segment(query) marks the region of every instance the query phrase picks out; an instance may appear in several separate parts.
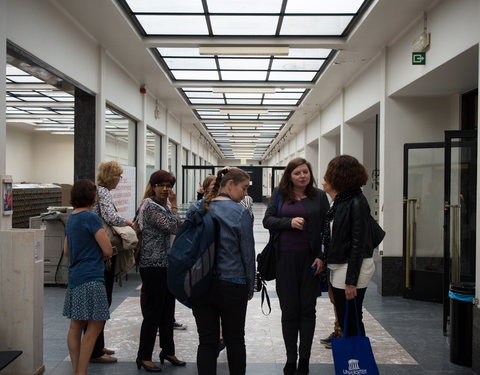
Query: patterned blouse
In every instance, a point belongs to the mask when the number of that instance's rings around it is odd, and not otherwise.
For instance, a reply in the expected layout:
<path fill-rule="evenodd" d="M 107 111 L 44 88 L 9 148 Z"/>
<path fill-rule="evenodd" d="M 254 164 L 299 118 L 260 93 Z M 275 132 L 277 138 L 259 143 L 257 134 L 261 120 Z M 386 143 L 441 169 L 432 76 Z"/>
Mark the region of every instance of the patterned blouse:
<path fill-rule="evenodd" d="M 170 241 L 171 235 L 175 234 L 181 223 L 179 216 L 168 208 L 164 207 L 151 198 L 148 198 L 144 200 L 140 209 L 138 218 L 142 232 L 143 237 L 139 265 L 140 268 L 153 267 L 168 267 L 167 256 L 167 252 L 170 248 Z"/>
<path fill-rule="evenodd" d="M 103 186 L 97 185 L 98 200 L 95 204 L 92 209 L 93 212 L 97 213 L 100 217 L 104 219 L 107 224 L 117 226 L 126 226 L 126 222 L 125 219 L 118 215 L 117 210 L 113 202 L 112 196 L 109 190 Z"/>

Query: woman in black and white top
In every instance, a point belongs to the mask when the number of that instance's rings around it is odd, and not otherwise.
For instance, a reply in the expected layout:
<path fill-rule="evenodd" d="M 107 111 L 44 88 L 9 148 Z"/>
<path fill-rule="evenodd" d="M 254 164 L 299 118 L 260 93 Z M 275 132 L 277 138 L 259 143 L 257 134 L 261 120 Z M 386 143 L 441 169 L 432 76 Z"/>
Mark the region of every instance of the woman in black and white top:
<path fill-rule="evenodd" d="M 175 299 L 167 287 L 167 252 L 170 248 L 170 235 L 175 234 L 181 222 L 177 212 L 177 205 L 176 196 L 172 189 L 176 181 L 175 177 L 168 172 L 160 169 L 152 174 L 149 181 L 150 188 L 146 193 L 143 201 L 138 211 L 137 221 L 142 232 L 142 243 L 139 261 L 139 266 L 142 283 L 141 309 L 143 318 L 140 335 L 139 347 L 136 361 L 138 369 L 143 368 L 148 372 L 161 372 L 161 368 L 154 364 L 152 356 L 157 334 L 159 332 L 161 349 L 159 361 L 163 364 L 165 359 L 175 366 L 184 366 L 186 363 L 175 356 L 175 349 L 173 331 L 175 304 Z"/>

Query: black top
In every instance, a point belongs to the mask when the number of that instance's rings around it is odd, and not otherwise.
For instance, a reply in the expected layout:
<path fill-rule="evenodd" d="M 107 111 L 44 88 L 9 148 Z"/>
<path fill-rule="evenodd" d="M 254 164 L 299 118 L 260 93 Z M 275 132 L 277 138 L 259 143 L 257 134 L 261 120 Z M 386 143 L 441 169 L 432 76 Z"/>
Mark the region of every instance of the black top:
<path fill-rule="evenodd" d="M 324 259 L 324 255 L 322 251 L 321 242 L 321 230 L 325 215 L 330 207 L 326 193 L 319 189 L 316 189 L 316 196 L 313 198 L 306 198 L 301 201 L 305 209 L 308 222 L 307 230 L 309 243 L 312 259 L 317 258 Z M 292 218 L 277 216 L 277 207 L 276 207 L 278 191 L 278 187 L 273 190 L 271 198 L 267 207 L 263 221 L 263 226 L 272 232 L 276 240 L 280 232 L 285 229 L 291 229 L 291 222 Z M 281 212 L 281 207 L 283 203 L 280 198 L 278 212 Z"/>

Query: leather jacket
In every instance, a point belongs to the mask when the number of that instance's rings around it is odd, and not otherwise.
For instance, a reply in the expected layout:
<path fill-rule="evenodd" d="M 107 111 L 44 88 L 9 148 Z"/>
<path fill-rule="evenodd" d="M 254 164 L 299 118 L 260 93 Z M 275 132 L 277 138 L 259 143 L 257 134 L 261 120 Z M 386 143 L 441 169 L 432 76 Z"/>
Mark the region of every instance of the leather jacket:
<path fill-rule="evenodd" d="M 327 264 L 348 264 L 345 284 L 356 286 L 362 264 L 364 258 L 371 258 L 373 247 L 371 243 L 372 241 L 369 234 L 369 225 L 370 207 L 362 192 L 348 200 L 339 202 L 335 213 L 329 247 L 327 254 Z"/>

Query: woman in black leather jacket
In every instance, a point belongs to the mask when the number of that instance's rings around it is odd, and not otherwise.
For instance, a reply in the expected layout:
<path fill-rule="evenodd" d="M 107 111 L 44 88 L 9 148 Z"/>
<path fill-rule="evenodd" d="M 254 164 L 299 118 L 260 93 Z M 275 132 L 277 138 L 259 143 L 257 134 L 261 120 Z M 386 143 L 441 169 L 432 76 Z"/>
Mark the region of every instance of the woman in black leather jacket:
<path fill-rule="evenodd" d="M 263 220 L 264 227 L 270 230 L 274 237 L 274 244 L 277 256 L 276 269 L 276 289 L 282 313 L 282 330 L 287 356 L 287 362 L 283 370 L 285 375 L 304 375 L 309 373 L 309 361 L 316 320 L 316 299 L 320 292 L 320 278 L 317 276 L 323 268 L 323 254 L 321 250 L 321 242 L 320 229 L 329 206 L 327 195 L 321 190 L 316 188 L 311 166 L 304 158 L 296 158 L 288 163 L 278 188 L 274 189 Z M 297 369 L 297 354 L 299 358 Z"/>
<path fill-rule="evenodd" d="M 345 335 L 356 335 L 357 327 L 355 315 L 356 311 L 359 319 L 361 334 L 366 335 L 362 319 L 362 306 L 367 286 L 374 272 L 374 265 L 372 257 L 373 248 L 368 233 L 370 210 L 368 203 L 360 187 L 366 184 L 368 177 L 365 167 L 354 157 L 347 155 L 340 155 L 331 160 L 325 173 L 323 186 L 325 191 L 333 198 L 333 204 L 327 214 L 322 233 L 328 267 L 330 271 L 330 279 L 333 289 L 335 307 L 340 325 Z M 344 323 L 346 300 L 352 300 L 356 300 L 356 309 L 353 303 L 348 304 L 348 332 L 344 332 Z"/>

